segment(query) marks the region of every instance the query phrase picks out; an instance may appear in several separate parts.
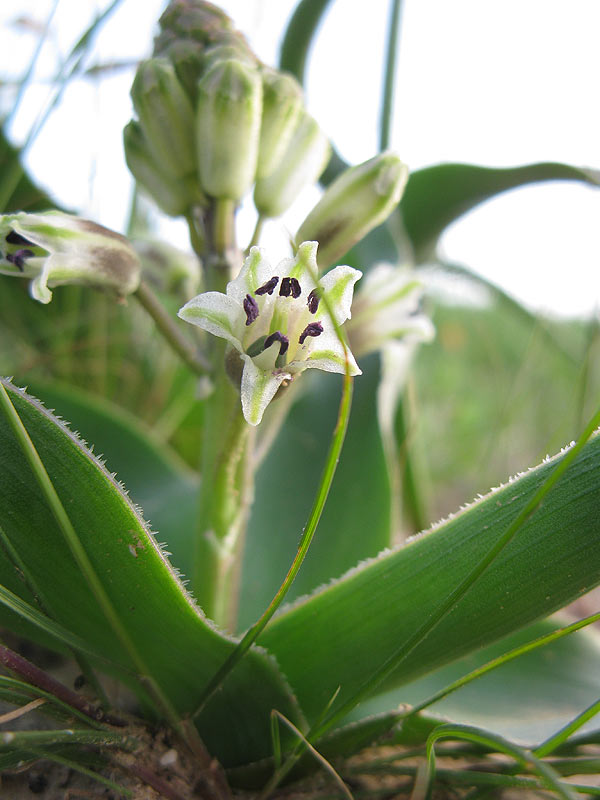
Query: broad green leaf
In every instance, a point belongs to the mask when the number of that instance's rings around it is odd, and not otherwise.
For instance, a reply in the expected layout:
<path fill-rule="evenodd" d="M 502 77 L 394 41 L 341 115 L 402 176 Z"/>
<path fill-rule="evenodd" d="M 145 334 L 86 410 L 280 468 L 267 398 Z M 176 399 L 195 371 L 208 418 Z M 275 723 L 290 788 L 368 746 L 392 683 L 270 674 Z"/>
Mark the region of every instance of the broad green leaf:
<path fill-rule="evenodd" d="M 327 445 L 334 427 L 340 399 L 341 381 L 332 375 L 316 375 L 292 411 L 257 476 L 255 500 L 249 527 L 244 563 L 240 623 L 242 627 L 251 625 L 265 609 L 280 585 L 295 555 L 301 532 L 306 522 L 322 470 Z M 389 487 L 377 422 L 375 393 L 379 375 L 378 360 L 373 357 L 360 363 L 364 374 L 354 382 L 354 394 L 348 431 L 334 482 L 311 548 L 290 592 L 291 597 L 296 597 L 341 574 L 360 560 L 376 554 L 390 542 Z M 349 486 L 360 487 L 360 491 L 348 491 Z"/>
<path fill-rule="evenodd" d="M 600 636 L 594 629 L 586 629 L 527 653 L 477 679 L 429 707 L 427 711 L 459 723 L 479 725 L 495 733 L 526 744 L 539 743 L 568 722 L 600 696 Z M 562 626 L 554 619 L 539 621 L 518 632 L 415 681 L 364 703 L 351 716 L 358 719 L 407 703 L 413 705 L 422 702 L 464 675 L 518 646 L 554 631 Z"/>
<path fill-rule="evenodd" d="M 600 172 L 553 162 L 544 162 L 513 168 L 490 168 L 460 163 L 443 163 L 415 171 L 411 174 L 399 207 L 406 232 L 412 244 L 417 262 L 426 261 L 433 256 L 437 242 L 444 229 L 453 221 L 485 200 L 510 189 L 532 183 L 553 180 L 564 180 L 579 181 L 595 187 L 600 186 Z"/>
<path fill-rule="evenodd" d="M 454 589 L 502 536 L 558 464 L 561 455 L 496 490 L 409 543 L 356 568 L 347 575 L 282 612 L 258 640 L 277 658 L 309 719 L 315 720 L 339 685 L 341 689 L 333 709 L 350 698 L 448 598 Z M 600 437 L 596 436 L 588 443 L 539 508 L 460 601 L 378 687 L 370 692 L 374 695 L 401 686 L 553 612 L 600 582 L 600 548 L 596 545 L 600 529 Z"/>
<path fill-rule="evenodd" d="M 30 391 L 59 416 L 69 421 L 70 426 L 87 442 L 94 444 L 94 451 L 102 456 L 126 487 L 131 500 L 142 508 L 153 529 L 160 532 L 160 540 L 165 542 L 167 549 L 172 555 L 171 562 L 185 575 L 191 562 L 198 490 L 198 476 L 187 467 L 170 448 L 154 438 L 152 432 L 133 416 L 108 401 L 76 389 L 55 383 L 46 384 L 36 382 L 29 386 Z"/>
<path fill-rule="evenodd" d="M 32 604 L 40 603 L 46 614 L 86 641 L 98 657 L 98 667 L 103 669 L 103 656 L 116 663 L 114 671 L 134 688 L 145 692 L 140 681 L 131 677 L 134 671 L 144 671 L 177 714 L 191 713 L 197 705 L 202 689 L 233 648 L 234 642 L 214 629 L 188 595 L 138 513 L 115 480 L 73 434 L 37 402 L 4 381 L 2 382 L 42 461 L 95 574 L 124 632 L 119 636 L 99 606 L 90 584 L 90 573 L 84 575 L 69 548 L 4 413 L 0 413 L 0 524 L 26 574 L 9 559 L 4 549 L 0 554 L 0 582 Z M 270 754 L 269 710 L 276 708 L 299 725 L 303 724 L 297 705 L 275 663 L 262 652 L 253 649 L 198 718 L 199 729 L 210 751 L 228 766 L 254 761 Z M 4 626 L 37 639 L 36 629 L 22 624 L 19 617 L 1 608 L 0 619 Z"/>

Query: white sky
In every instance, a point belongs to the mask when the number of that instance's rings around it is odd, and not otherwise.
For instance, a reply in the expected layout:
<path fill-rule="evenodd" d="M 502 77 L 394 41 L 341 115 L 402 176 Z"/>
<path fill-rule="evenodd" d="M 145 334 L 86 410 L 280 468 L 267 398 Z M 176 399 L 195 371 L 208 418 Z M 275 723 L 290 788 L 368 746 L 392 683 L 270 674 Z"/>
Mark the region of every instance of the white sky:
<path fill-rule="evenodd" d="M 600 2 L 595 0 L 405 0 L 392 145 L 412 169 L 447 160 L 505 167 L 544 159 L 600 168 L 600 105 L 597 101 L 600 54 L 596 36 L 600 26 Z M 447 257 L 470 265 L 534 308 L 562 314 L 591 313 L 600 306 L 600 192 L 573 183 L 551 183 L 512 192 L 484 205 L 448 229 L 442 244 Z M 121 130 L 132 114 L 128 92 L 133 73 L 126 71 L 98 81 L 73 82 L 28 156 L 30 172 L 63 204 L 118 230 L 123 228 L 129 201 L 129 184 L 121 146 Z M 362 0 L 335 0 L 315 45 L 307 89 L 307 104 L 343 155 L 353 163 L 375 154 L 388 0 L 370 0 L 367 14 Z M 38 84 L 28 92 L 12 127 L 12 136 L 21 141 L 47 96 L 47 78 L 54 73 L 60 53 L 66 53 L 97 11 L 107 6 L 108 0 L 59 0 L 50 40 L 39 61 Z M 164 0 L 124 0 L 98 38 L 90 64 L 146 56 Z M 235 20 L 264 61 L 275 64 L 280 34 L 296 0 L 224 0 L 220 4 Z M 54 0 L 4 0 L 0 5 L 0 78 L 17 78 L 23 73 L 35 45 L 35 36 L 12 24 L 18 17 L 44 23 Z M 315 197 L 309 191 L 285 221 L 293 231 Z M 185 247 L 186 238 L 181 225 L 163 224 L 160 229 Z M 284 246 L 285 238 L 281 225 L 272 246 Z M 249 217 L 242 224 L 242 240 L 253 224 Z"/>

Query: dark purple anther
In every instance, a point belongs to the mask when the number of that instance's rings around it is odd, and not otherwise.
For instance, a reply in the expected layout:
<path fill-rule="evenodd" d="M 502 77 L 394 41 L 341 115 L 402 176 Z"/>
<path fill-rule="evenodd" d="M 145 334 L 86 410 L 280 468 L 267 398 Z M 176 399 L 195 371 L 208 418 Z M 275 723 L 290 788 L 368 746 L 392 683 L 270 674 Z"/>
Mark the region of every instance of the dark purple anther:
<path fill-rule="evenodd" d="M 301 293 L 301 288 L 297 279 L 292 277 L 284 277 L 282 280 L 279 292 L 280 296 L 288 297 L 291 296 L 295 299 L 299 297 Z"/>
<path fill-rule="evenodd" d="M 11 230 L 6 237 L 6 242 L 11 244 L 20 245 L 28 245 L 33 244 L 20 234 L 13 230 Z"/>
<path fill-rule="evenodd" d="M 319 322 L 313 322 L 308 324 L 301 334 L 299 338 L 299 344 L 302 345 L 307 337 L 316 337 L 320 335 L 323 331 L 323 325 Z"/>
<path fill-rule="evenodd" d="M 320 299 L 319 293 L 317 289 L 313 289 L 308 296 L 307 303 L 310 313 L 316 314 L 319 305 Z"/>
<path fill-rule="evenodd" d="M 30 257 L 34 255 L 33 251 L 26 249 L 22 249 L 13 253 L 9 253 L 6 255 L 6 259 L 9 263 L 13 263 L 21 272 L 24 270 L 24 263 L 26 258 Z"/>
<path fill-rule="evenodd" d="M 279 276 L 273 276 L 264 284 L 260 287 L 256 289 L 255 294 L 260 296 L 266 294 L 272 295 L 273 292 L 279 280 Z"/>
<path fill-rule="evenodd" d="M 279 356 L 283 355 L 287 350 L 289 345 L 289 339 L 279 331 L 276 331 L 267 337 L 264 343 L 264 350 L 268 349 L 272 344 L 276 341 L 280 342 L 280 347 Z"/>
<path fill-rule="evenodd" d="M 256 320 L 259 315 L 259 309 L 257 303 L 248 293 L 243 301 L 243 307 L 247 317 L 246 322 L 246 326 L 250 325 L 250 324 Z"/>

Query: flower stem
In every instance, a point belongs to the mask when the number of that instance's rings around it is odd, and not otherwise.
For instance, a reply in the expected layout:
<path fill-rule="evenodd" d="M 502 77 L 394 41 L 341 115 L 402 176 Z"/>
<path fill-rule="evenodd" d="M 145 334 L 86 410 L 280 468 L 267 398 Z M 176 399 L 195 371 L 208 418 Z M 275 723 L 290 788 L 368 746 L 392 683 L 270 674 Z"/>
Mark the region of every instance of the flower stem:
<path fill-rule="evenodd" d="M 399 32 L 402 0 L 391 0 L 385 65 L 384 86 L 383 90 L 379 137 L 379 150 L 384 151 L 390 146 L 392 113 L 393 107 L 394 86 L 395 82 Z"/>
<path fill-rule="evenodd" d="M 141 281 L 139 287 L 134 294 L 136 298 L 153 319 L 158 329 L 171 347 L 190 369 L 199 375 L 205 375 L 209 365 L 196 350 L 181 334 L 176 323 L 167 312 L 147 283 Z"/>
<path fill-rule="evenodd" d="M 256 223 L 250 242 L 247 249 L 249 251 L 251 247 L 258 245 L 266 220 L 264 216 L 259 214 Z"/>
<path fill-rule="evenodd" d="M 229 252 L 235 240 L 234 223 L 235 225 L 235 206 L 234 201 L 227 198 L 219 198 L 215 201 L 214 208 L 214 216 L 212 229 L 214 250 L 218 256 L 223 257 Z"/>
<path fill-rule="evenodd" d="M 253 494 L 253 485 L 250 459 L 253 431 L 243 418 L 239 395 L 223 370 L 215 378 L 214 393 L 206 400 L 204 429 L 202 477 L 200 500 L 199 527 L 194 559 L 193 588 L 197 599 L 206 614 L 224 629 L 234 630 L 236 619 L 240 561 L 249 508 Z M 224 347 L 218 347 L 218 355 L 223 363 Z"/>

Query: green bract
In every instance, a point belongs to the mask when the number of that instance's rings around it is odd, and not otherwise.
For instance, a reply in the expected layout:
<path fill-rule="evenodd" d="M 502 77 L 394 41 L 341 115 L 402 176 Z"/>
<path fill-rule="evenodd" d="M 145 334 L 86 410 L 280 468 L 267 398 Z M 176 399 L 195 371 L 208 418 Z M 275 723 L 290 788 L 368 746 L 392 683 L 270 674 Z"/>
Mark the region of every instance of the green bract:
<path fill-rule="evenodd" d="M 141 266 L 137 255 L 131 245 L 125 237 L 94 222 L 55 211 L 37 214 L 19 213 L 0 217 L 0 273 L 33 279 L 29 289 L 33 298 L 44 304 L 51 302 L 52 296 L 50 288 L 60 285 L 75 283 L 114 290 L 121 297 L 136 291 L 139 284 Z"/>
<path fill-rule="evenodd" d="M 316 242 L 306 242 L 299 246 L 297 257 L 282 260 L 274 270 L 260 248 L 253 247 L 237 278 L 227 284 L 226 293 L 206 292 L 189 301 L 179 312 L 180 317 L 229 342 L 239 353 L 244 363 L 241 384 L 242 408 L 246 422 L 256 426 L 281 384 L 308 368 L 316 368 L 331 372 L 361 374 L 352 355 L 340 339 L 330 316 L 330 311 L 337 326 L 349 319 L 354 284 L 362 276 L 359 271 L 347 266 L 337 266 L 317 282 Z"/>

